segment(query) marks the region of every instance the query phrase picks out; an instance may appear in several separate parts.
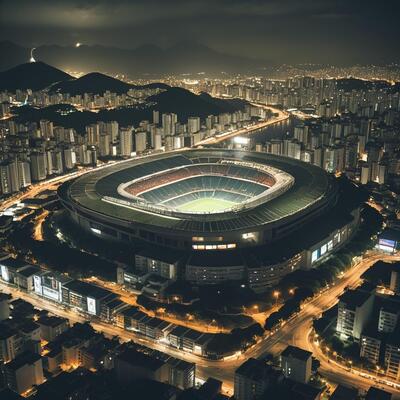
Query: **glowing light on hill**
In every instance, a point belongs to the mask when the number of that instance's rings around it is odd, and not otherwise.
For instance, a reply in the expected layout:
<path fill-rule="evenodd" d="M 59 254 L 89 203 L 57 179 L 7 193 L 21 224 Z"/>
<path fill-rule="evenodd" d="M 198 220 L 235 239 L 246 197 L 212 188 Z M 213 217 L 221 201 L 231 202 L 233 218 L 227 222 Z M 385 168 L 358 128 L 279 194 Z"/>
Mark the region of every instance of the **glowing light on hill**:
<path fill-rule="evenodd" d="M 36 62 L 36 61 L 33 55 L 34 51 L 36 48 L 32 48 L 30 54 L 30 60 L 28 61 L 32 62 Z"/>

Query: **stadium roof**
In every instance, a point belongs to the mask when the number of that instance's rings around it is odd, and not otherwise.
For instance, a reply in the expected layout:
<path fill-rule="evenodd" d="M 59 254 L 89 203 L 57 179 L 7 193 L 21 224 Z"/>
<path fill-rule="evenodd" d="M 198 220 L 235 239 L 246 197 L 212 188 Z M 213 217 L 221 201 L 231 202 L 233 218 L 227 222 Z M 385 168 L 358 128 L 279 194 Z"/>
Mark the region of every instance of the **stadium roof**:
<path fill-rule="evenodd" d="M 104 216 L 119 220 L 125 223 L 135 222 L 144 226 L 155 226 L 160 230 L 166 230 L 189 231 L 195 233 L 227 232 L 235 230 L 249 229 L 253 227 L 269 224 L 296 214 L 310 207 L 316 207 L 335 194 L 334 180 L 320 168 L 294 159 L 263 153 L 214 149 L 194 149 L 160 154 L 138 159 L 134 159 L 84 175 L 71 183 L 62 186 L 59 193 L 64 200 L 68 200 L 85 211 L 99 213 Z M 118 200 L 128 200 L 118 193 L 117 189 L 120 184 L 130 181 L 141 176 L 181 165 L 188 165 L 194 162 L 216 162 L 222 159 L 231 159 L 268 165 L 292 175 L 295 181 L 292 187 L 280 196 L 273 199 L 254 208 L 236 212 L 232 212 L 200 215 L 196 217 L 168 216 L 153 212 L 145 211 L 136 208 L 104 201 L 105 196 Z"/>

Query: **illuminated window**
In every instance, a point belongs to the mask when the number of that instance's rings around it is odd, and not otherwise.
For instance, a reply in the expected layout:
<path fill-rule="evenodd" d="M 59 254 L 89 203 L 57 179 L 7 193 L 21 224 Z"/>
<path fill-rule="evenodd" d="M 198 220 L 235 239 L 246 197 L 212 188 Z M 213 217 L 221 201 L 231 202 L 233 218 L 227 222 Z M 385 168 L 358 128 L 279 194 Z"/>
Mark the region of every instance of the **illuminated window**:
<path fill-rule="evenodd" d="M 247 233 L 244 233 L 242 236 L 243 239 L 251 239 L 255 238 L 255 233 L 251 232 Z"/>
<path fill-rule="evenodd" d="M 339 243 L 340 241 L 340 232 L 336 233 L 334 236 L 334 240 L 335 244 Z"/>
<path fill-rule="evenodd" d="M 209 244 L 195 245 L 197 244 L 192 245 L 192 248 L 195 250 L 220 250 L 236 248 L 236 244 L 232 243 L 234 244 L 218 244 L 220 245 L 214 244 Z"/>

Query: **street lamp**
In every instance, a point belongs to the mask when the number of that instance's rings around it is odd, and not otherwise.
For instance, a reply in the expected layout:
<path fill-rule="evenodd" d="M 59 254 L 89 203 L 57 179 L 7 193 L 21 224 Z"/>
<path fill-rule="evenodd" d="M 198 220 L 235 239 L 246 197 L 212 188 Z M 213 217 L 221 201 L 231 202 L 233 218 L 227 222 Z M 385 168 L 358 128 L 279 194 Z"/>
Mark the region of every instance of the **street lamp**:
<path fill-rule="evenodd" d="M 289 288 L 289 293 L 290 295 L 294 295 L 295 291 L 292 287 L 290 290 Z"/>
<path fill-rule="evenodd" d="M 280 293 L 279 291 L 275 291 L 274 290 L 273 295 L 276 300 L 276 304 L 277 304 Z"/>
<path fill-rule="evenodd" d="M 193 319 L 193 315 L 189 313 L 187 313 L 186 316 L 189 321 Z"/>

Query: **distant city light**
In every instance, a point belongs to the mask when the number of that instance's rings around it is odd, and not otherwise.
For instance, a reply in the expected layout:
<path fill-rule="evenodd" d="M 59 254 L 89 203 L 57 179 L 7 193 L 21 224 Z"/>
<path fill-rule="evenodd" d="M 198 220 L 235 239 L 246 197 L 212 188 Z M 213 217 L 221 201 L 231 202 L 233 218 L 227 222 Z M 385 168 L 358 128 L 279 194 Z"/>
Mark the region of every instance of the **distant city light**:
<path fill-rule="evenodd" d="M 80 41 L 79 43 L 78 41 L 75 45 L 76 48 L 79 48 L 81 45 Z"/>

